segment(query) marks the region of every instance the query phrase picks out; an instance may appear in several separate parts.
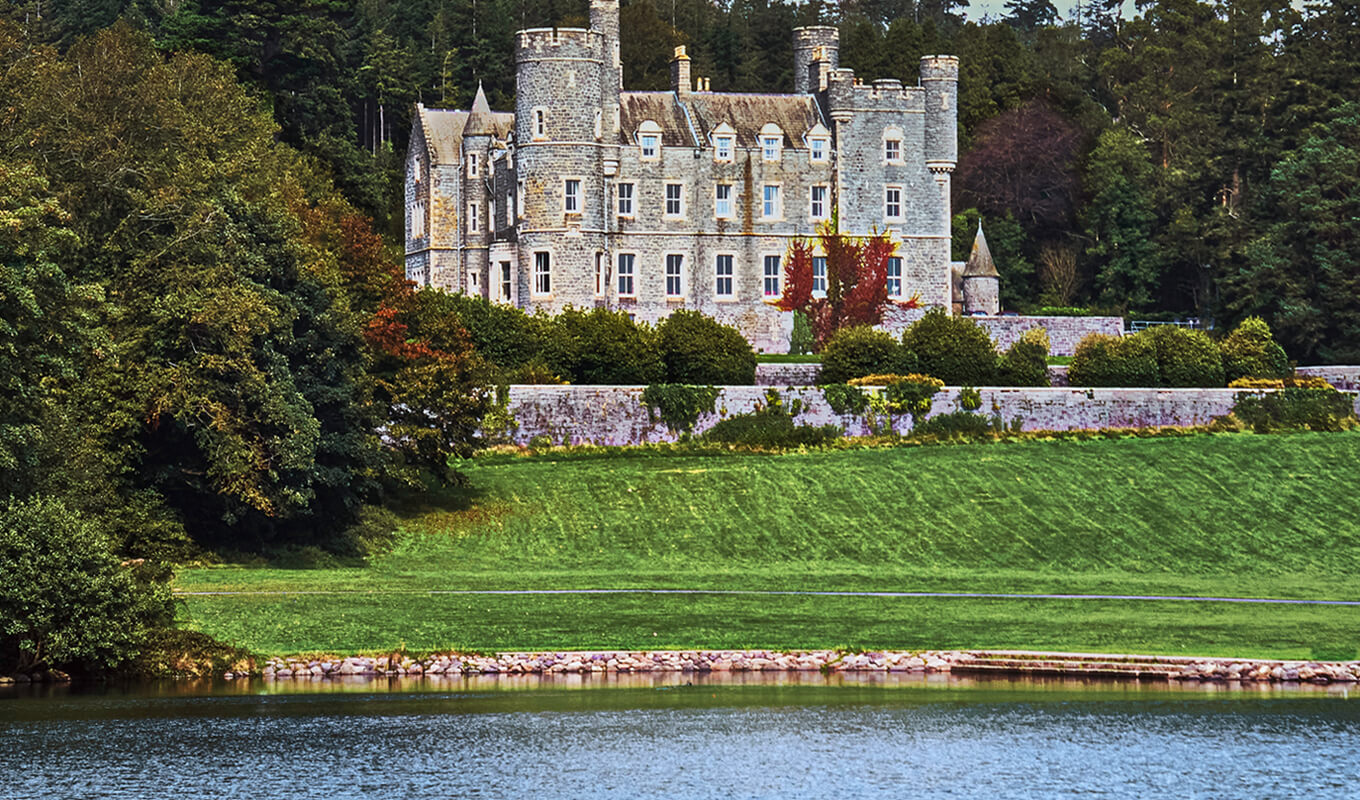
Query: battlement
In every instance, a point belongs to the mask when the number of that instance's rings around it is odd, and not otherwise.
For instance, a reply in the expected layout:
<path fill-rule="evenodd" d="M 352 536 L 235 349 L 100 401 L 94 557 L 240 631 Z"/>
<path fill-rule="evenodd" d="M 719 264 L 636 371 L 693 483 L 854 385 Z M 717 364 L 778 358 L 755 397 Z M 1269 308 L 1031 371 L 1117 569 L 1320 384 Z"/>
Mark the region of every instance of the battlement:
<path fill-rule="evenodd" d="M 821 45 L 837 45 L 839 40 L 839 33 L 837 28 L 833 26 L 807 26 L 793 29 L 794 47 L 813 47 Z"/>
<path fill-rule="evenodd" d="M 516 35 L 516 62 L 547 58 L 557 59 L 572 58 L 598 60 L 602 54 L 603 37 L 600 31 L 577 28 L 532 28 L 518 31 Z"/>
<path fill-rule="evenodd" d="M 939 55 L 921 57 L 920 76 L 921 82 L 934 81 L 957 81 L 959 76 L 959 59 L 955 56 Z"/>
<path fill-rule="evenodd" d="M 904 86 L 899 80 L 888 78 L 877 79 L 866 85 L 855 77 L 852 69 L 837 69 L 827 72 L 827 86 L 831 108 L 852 108 L 857 110 L 912 111 L 923 111 L 925 90 L 918 86 Z"/>

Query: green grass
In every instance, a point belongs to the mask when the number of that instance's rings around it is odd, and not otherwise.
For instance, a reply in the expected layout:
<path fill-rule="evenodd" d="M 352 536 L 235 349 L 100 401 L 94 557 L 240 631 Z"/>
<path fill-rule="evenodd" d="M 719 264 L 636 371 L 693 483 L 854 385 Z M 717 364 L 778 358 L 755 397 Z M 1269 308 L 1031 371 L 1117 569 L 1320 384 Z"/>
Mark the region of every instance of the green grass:
<path fill-rule="evenodd" d="M 187 591 L 379 592 L 383 594 L 192 597 L 185 610 L 187 625 L 262 652 L 379 650 L 395 646 L 501 648 L 761 646 L 1009 647 L 1306 657 L 1312 646 L 1360 642 L 1360 609 L 1347 607 L 1194 605 L 1173 602 L 639 595 L 547 596 L 428 595 L 429 590 L 547 588 L 676 588 L 1169 594 L 1360 599 L 1360 434 L 1242 435 L 1142 439 L 1045 441 L 785 454 L 630 454 L 482 458 L 467 467 L 473 490 L 434 493 L 403 509 L 404 528 L 393 551 L 364 568 L 300 569 L 231 566 L 184 571 L 176 584 Z"/>
<path fill-rule="evenodd" d="M 756 358 L 758 363 L 820 363 L 822 357 L 817 354 L 795 354 L 759 353 Z"/>
<path fill-rule="evenodd" d="M 1048 356 L 1047 362 L 1050 366 L 1057 365 L 1070 365 L 1072 358 L 1071 356 Z"/>

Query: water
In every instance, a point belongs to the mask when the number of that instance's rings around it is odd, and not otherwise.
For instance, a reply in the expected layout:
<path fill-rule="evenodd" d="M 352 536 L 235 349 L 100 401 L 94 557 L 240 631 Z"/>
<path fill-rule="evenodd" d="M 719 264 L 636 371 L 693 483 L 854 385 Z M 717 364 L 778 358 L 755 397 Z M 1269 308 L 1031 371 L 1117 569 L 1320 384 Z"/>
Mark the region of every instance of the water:
<path fill-rule="evenodd" d="M 1344 688 L 1180 688 L 1162 683 L 1097 683 L 906 676 L 743 675 L 719 682 L 669 675 L 550 679 L 504 677 L 411 681 L 178 683 L 107 689 L 31 689 L 0 692 L 0 798 L 301 797 L 397 796 L 746 798 L 803 795 L 977 798 L 1108 797 L 1251 798 L 1281 797 L 1360 798 L 1360 699 Z"/>

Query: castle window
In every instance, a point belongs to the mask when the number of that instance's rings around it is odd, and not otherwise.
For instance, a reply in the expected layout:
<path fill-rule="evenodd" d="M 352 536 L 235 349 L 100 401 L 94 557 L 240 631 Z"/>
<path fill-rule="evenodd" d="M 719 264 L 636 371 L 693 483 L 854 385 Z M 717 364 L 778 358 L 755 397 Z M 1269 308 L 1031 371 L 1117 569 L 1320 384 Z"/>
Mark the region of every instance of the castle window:
<path fill-rule="evenodd" d="M 824 185 L 815 185 L 810 188 L 810 217 L 814 220 L 824 220 L 828 218 L 827 209 L 827 203 L 828 187 Z"/>
<path fill-rule="evenodd" d="M 776 184 L 764 184 L 763 192 L 762 217 L 767 220 L 774 220 L 781 219 L 783 215 L 780 185 Z"/>
<path fill-rule="evenodd" d="M 595 111 L 594 122 L 594 138 L 599 141 L 602 137 L 602 110 L 598 109 Z"/>
<path fill-rule="evenodd" d="M 478 207 L 478 203 L 469 203 L 467 207 L 467 229 L 469 233 L 477 233 L 479 230 Z"/>
<path fill-rule="evenodd" d="M 903 133 L 901 129 L 896 127 L 889 127 L 884 132 L 883 147 L 884 161 L 889 164 L 904 164 L 903 147 Z"/>
<path fill-rule="evenodd" d="M 715 296 L 719 299 L 732 299 L 734 295 L 734 256 L 730 254 L 718 254 L 715 259 Z"/>
<path fill-rule="evenodd" d="M 467 275 L 467 294 L 474 296 L 480 296 L 480 274 L 475 271 L 469 271 Z"/>
<path fill-rule="evenodd" d="M 731 184 L 715 184 L 715 197 L 714 214 L 715 218 L 723 219 L 731 218 L 733 214 L 732 203 L 732 188 Z"/>
<path fill-rule="evenodd" d="M 519 218 L 523 218 L 525 214 L 525 180 L 521 178 L 518 182 L 516 197 L 516 204 L 517 214 Z"/>
<path fill-rule="evenodd" d="M 478 155 L 475 153 L 468 153 L 466 157 L 466 168 L 468 177 L 476 178 L 478 174 L 478 164 L 479 166 Z"/>
<path fill-rule="evenodd" d="M 776 254 L 766 254 L 763 260 L 763 295 L 768 298 L 778 297 L 782 294 L 780 288 L 781 272 L 781 256 Z"/>
<path fill-rule="evenodd" d="M 599 297 L 604 295 L 606 282 L 605 273 L 605 254 L 602 252 L 596 252 L 595 257 L 595 287 L 594 292 L 595 296 Z"/>
<path fill-rule="evenodd" d="M 825 297 L 827 288 L 827 258 L 824 256 L 814 256 L 812 259 L 812 273 L 813 277 L 812 286 L 812 293 L 814 297 Z"/>
<path fill-rule="evenodd" d="M 534 256 L 534 281 L 533 288 L 534 294 L 541 295 L 551 294 L 551 253 L 546 251 L 535 251 Z"/>
<path fill-rule="evenodd" d="M 423 201 L 417 201 L 412 206 L 410 220 L 410 236 L 414 239 L 423 237 L 425 232 L 425 207 Z"/>
<path fill-rule="evenodd" d="M 762 158 L 766 161 L 776 161 L 780 160 L 782 139 L 778 136 L 760 136 L 762 152 Z"/>
<path fill-rule="evenodd" d="M 667 299 L 682 299 L 684 294 L 684 256 L 680 254 L 666 254 L 665 259 L 665 291 Z"/>
<path fill-rule="evenodd" d="M 730 135 L 720 135 L 715 137 L 714 159 L 717 161 L 731 161 L 733 158 L 734 146 L 734 137 Z"/>
<path fill-rule="evenodd" d="M 659 160 L 662 140 L 662 129 L 657 123 L 651 120 L 646 120 L 638 127 L 637 139 L 639 146 L 640 158 L 644 160 Z"/>
<path fill-rule="evenodd" d="M 581 181 L 578 179 L 568 179 L 564 181 L 564 212 L 569 213 L 580 213 L 581 209 Z"/>
<path fill-rule="evenodd" d="M 514 196 L 507 196 L 505 206 L 505 226 L 508 228 L 514 226 Z"/>
<path fill-rule="evenodd" d="M 500 299 L 507 303 L 511 302 L 512 284 L 512 266 L 510 261 L 502 261 L 499 263 L 500 269 Z"/>
<path fill-rule="evenodd" d="M 620 217 L 632 217 L 634 214 L 634 184 L 630 183 L 621 183 L 617 185 L 617 212 Z"/>
<path fill-rule="evenodd" d="M 813 137 L 809 139 L 809 159 L 813 162 L 825 162 L 829 160 L 829 150 L 830 140 L 826 137 Z"/>
<path fill-rule="evenodd" d="M 488 202 L 488 212 L 487 216 L 488 224 L 488 229 L 494 233 L 496 224 L 496 202 L 493 196 Z"/>
<path fill-rule="evenodd" d="M 533 139 L 543 139 L 547 138 L 546 123 L 546 114 L 547 112 L 545 108 L 534 108 L 533 113 L 534 124 Z"/>
<path fill-rule="evenodd" d="M 887 264 L 887 274 L 886 283 L 887 293 L 889 297 L 900 297 L 902 293 L 902 258 L 894 256 L 889 258 Z"/>
<path fill-rule="evenodd" d="M 902 219 L 902 206 L 901 202 L 902 194 L 902 188 L 895 186 L 885 187 L 885 196 L 884 217 L 890 220 Z"/>
<path fill-rule="evenodd" d="M 617 260 L 617 292 L 620 297 L 635 297 L 635 269 L 636 255 L 631 253 L 619 253 Z"/>
<path fill-rule="evenodd" d="M 676 183 L 667 183 L 665 187 L 665 199 L 664 214 L 668 217 L 679 217 L 683 215 L 683 188 L 682 184 Z"/>

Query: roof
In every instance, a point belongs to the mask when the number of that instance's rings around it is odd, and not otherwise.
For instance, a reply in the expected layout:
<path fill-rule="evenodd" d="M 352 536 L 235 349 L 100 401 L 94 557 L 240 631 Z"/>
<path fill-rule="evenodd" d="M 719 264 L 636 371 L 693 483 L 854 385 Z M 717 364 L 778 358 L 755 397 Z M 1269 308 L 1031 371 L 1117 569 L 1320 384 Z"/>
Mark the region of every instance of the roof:
<path fill-rule="evenodd" d="M 662 128 L 663 146 L 686 146 L 707 145 L 709 132 L 724 122 L 735 129 L 738 147 L 757 148 L 761 129 L 770 122 L 778 125 L 785 135 L 784 148 L 804 149 L 803 135 L 822 121 L 814 99 L 808 95 L 748 94 L 702 92 L 683 95 L 683 102 L 671 91 L 623 92 L 620 97 L 621 111 L 620 130 L 621 144 L 632 144 L 635 131 L 645 120 L 652 120 Z"/>
<path fill-rule="evenodd" d="M 424 108 L 418 108 L 418 113 L 434 163 L 456 163 L 460 160 L 459 151 L 463 135 L 491 135 L 502 138 L 508 136 L 514 125 L 514 114 L 480 109 L 474 101 L 474 112 Z M 479 91 L 479 97 L 485 107 L 485 96 Z M 470 119 L 476 125 L 469 125 Z"/>
<path fill-rule="evenodd" d="M 963 278 L 976 277 L 991 277 L 1000 278 L 991 255 L 979 220 L 978 230 L 967 262 L 963 274 Z"/>

